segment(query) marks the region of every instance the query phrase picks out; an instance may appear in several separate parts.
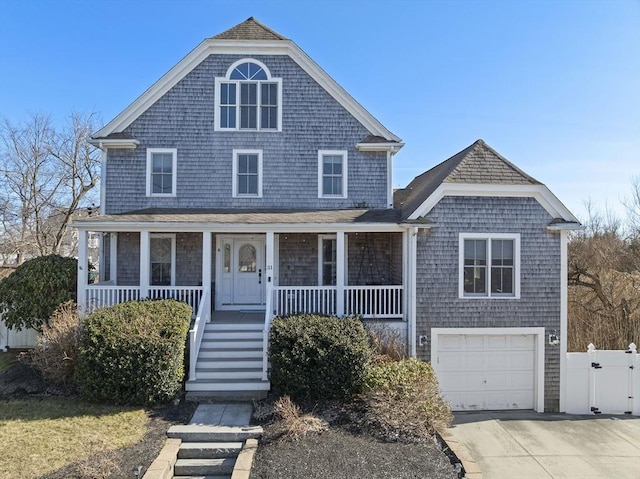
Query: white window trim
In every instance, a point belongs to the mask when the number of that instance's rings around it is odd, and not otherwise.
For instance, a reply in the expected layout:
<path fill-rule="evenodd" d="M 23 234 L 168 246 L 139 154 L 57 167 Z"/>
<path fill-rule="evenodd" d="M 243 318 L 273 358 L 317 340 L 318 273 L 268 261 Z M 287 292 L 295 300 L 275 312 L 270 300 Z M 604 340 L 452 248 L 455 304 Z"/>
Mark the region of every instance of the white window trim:
<path fill-rule="evenodd" d="M 232 181 L 232 192 L 233 198 L 262 198 L 263 172 L 263 150 L 249 149 L 234 149 L 233 152 Z M 238 169 L 238 154 L 258 154 L 258 190 L 256 195 L 250 194 L 238 194 L 238 183 L 237 179 Z"/>
<path fill-rule="evenodd" d="M 348 177 L 348 155 L 347 150 L 318 150 L 318 198 L 329 199 L 346 199 L 348 196 L 348 189 L 347 191 L 348 183 L 347 179 Z M 343 161 L 342 168 L 342 195 L 323 195 L 323 156 L 342 156 Z"/>
<path fill-rule="evenodd" d="M 515 299 L 520 299 L 520 280 L 521 276 L 520 257 L 520 234 L 502 233 L 459 233 L 459 299 L 502 299 L 506 300 Z M 514 240 L 514 294 L 511 295 L 491 293 L 491 249 L 489 242 L 494 239 L 501 239 Z M 473 295 L 465 294 L 464 289 L 464 241 L 468 239 L 471 240 L 487 240 L 487 247 L 486 286 L 487 294 L 483 295 Z"/>
<path fill-rule="evenodd" d="M 147 260 L 149 267 L 149 287 L 160 287 L 157 285 L 152 285 L 152 278 L 151 255 L 151 238 L 167 238 L 171 239 L 171 286 L 175 286 L 176 264 L 176 234 L 156 233 L 150 233 L 149 238 L 149 256 Z"/>
<path fill-rule="evenodd" d="M 323 286 L 322 283 L 323 251 L 322 246 L 323 240 L 330 239 L 337 240 L 337 234 L 318 234 L 318 286 Z M 347 285 L 348 283 L 348 235 L 344 235 L 344 256 L 343 260 L 344 264 L 344 284 Z M 338 251 L 336 251 L 336 263 L 338 260 Z M 337 285 L 323 285 L 328 286 L 334 287 Z M 337 263 L 336 264 L 336 273 L 337 271 Z"/>
<path fill-rule="evenodd" d="M 177 149 L 173 148 L 147 148 L 147 162 L 146 185 L 146 197 L 175 197 L 177 189 Z M 168 153 L 172 154 L 173 161 L 172 162 L 172 191 L 170 194 L 158 193 L 152 193 L 152 181 L 151 177 L 152 169 L 152 155 L 156 153 Z"/>
<path fill-rule="evenodd" d="M 214 131 L 239 131 L 282 132 L 282 78 L 274 78 L 265 64 L 253 58 L 243 58 L 233 63 L 228 69 L 224 77 L 216 77 L 214 83 L 215 88 L 214 97 L 214 104 L 215 108 L 214 119 Z M 231 74 L 237 66 L 248 62 L 253 63 L 261 67 L 265 72 L 267 76 L 267 80 L 257 80 L 256 83 L 264 82 L 277 84 L 278 111 L 277 112 L 277 129 L 263 129 L 259 127 L 255 129 L 244 129 L 240 128 L 239 106 L 240 90 L 239 86 L 243 81 L 230 79 Z M 237 98 L 236 109 L 236 128 L 223 128 L 220 124 L 220 99 L 221 83 L 236 83 L 237 86 L 236 91 Z M 257 99 L 258 101 L 258 126 L 260 123 L 260 116 L 261 92 L 259 87 Z"/>

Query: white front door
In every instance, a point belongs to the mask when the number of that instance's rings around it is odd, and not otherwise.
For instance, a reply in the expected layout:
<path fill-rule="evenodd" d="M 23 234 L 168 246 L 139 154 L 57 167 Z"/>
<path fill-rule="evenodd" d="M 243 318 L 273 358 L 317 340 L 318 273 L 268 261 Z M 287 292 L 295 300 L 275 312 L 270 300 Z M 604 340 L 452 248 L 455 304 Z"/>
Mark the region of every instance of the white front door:
<path fill-rule="evenodd" d="M 221 286 L 218 292 L 220 299 L 217 307 L 233 309 L 234 307 L 263 305 L 265 293 L 264 274 L 264 265 L 265 245 L 264 238 L 248 237 L 227 237 L 221 239 L 220 257 L 221 271 Z"/>

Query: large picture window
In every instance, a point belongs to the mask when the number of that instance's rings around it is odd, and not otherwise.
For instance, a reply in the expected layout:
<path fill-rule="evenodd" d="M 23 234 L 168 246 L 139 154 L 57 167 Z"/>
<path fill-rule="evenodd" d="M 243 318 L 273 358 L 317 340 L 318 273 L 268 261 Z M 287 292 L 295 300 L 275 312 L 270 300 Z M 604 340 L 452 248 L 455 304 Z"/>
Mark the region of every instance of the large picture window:
<path fill-rule="evenodd" d="M 519 287 L 519 272 L 520 236 L 513 234 L 494 234 L 488 235 L 460 234 L 460 267 L 459 296 L 467 298 L 518 298 L 520 294 Z"/>
<path fill-rule="evenodd" d="M 281 78 L 273 78 L 265 65 L 253 59 L 244 59 L 232 64 L 224 78 L 216 78 L 216 91 L 215 95 L 216 107 L 216 115 L 214 126 L 216 131 L 231 130 L 248 130 L 281 131 L 281 123 L 282 85 Z"/>

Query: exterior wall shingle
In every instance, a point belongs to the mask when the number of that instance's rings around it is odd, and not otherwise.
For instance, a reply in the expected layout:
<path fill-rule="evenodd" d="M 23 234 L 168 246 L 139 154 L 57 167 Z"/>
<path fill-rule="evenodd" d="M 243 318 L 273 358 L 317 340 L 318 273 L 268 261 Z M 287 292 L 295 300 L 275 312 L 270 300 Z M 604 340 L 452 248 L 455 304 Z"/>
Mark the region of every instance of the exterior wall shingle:
<path fill-rule="evenodd" d="M 419 233 L 417 249 L 416 315 L 417 335 L 429 335 L 432 327 L 457 327 L 544 327 L 548 330 L 560 330 L 560 234 L 549 232 L 546 228 L 552 218 L 533 198 L 455 197 L 444 197 L 427 216 L 436 225 L 429 231 Z M 521 233 L 521 299 L 458 299 L 458 234 L 463 233 Z M 545 339 L 545 410 L 557 411 L 559 407 L 559 346 L 550 346 Z M 418 356 L 426 360 L 430 359 L 430 340 L 425 347 L 418 347 Z"/>
<path fill-rule="evenodd" d="M 285 207 L 330 209 L 359 207 L 386 208 L 387 165 L 385 152 L 357 152 L 356 145 L 370 133 L 289 57 L 278 55 L 270 56 L 258 55 L 254 58 L 266 64 L 272 75 L 283 79 L 282 132 L 214 132 L 214 79 L 225 75 L 227 68 L 242 56 L 234 55 L 211 55 L 200 64 L 129 126 L 125 131 L 141 142 L 135 150 L 109 149 L 107 164 L 105 212 L 111 214 L 153 207 L 164 208 L 180 207 L 191 208 L 264 208 Z M 177 148 L 177 196 L 173 198 L 146 197 L 146 154 L 147 148 Z M 263 198 L 232 198 L 232 153 L 233 149 L 263 149 Z M 318 150 L 348 150 L 348 199 L 318 199 Z"/>

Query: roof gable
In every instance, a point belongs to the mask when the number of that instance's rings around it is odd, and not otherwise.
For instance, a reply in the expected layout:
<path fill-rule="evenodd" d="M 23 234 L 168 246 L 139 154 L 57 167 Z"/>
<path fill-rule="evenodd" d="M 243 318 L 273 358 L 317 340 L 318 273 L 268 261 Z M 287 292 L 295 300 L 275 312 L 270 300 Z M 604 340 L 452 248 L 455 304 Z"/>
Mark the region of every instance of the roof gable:
<path fill-rule="evenodd" d="M 503 157 L 480 139 L 468 147 L 414 179 L 405 189 L 396 191 L 394 195 L 394 206 L 402 210 L 402 219 L 413 219 L 425 214 L 444 196 L 448 194 L 472 196 L 534 196 L 555 216 L 560 216 L 566 220 L 577 221 L 561 202 L 540 182 L 523 171 Z"/>
<path fill-rule="evenodd" d="M 115 133 L 121 132 L 132 123 L 166 93 L 211 54 L 241 54 L 247 56 L 260 54 L 271 55 L 287 55 L 292 59 L 373 135 L 380 137 L 390 143 L 397 143 L 397 149 L 402 146 L 401 139 L 388 130 L 320 67 L 301 49 L 293 41 L 289 40 L 270 29 L 251 17 L 244 22 L 216 36 L 206 39 L 201 43 L 116 117 L 93 136 L 95 140 L 106 138 Z"/>
<path fill-rule="evenodd" d="M 287 40 L 287 39 L 264 25 L 252 17 L 249 17 L 247 20 L 211 38 L 215 39 L 236 40 Z"/>

